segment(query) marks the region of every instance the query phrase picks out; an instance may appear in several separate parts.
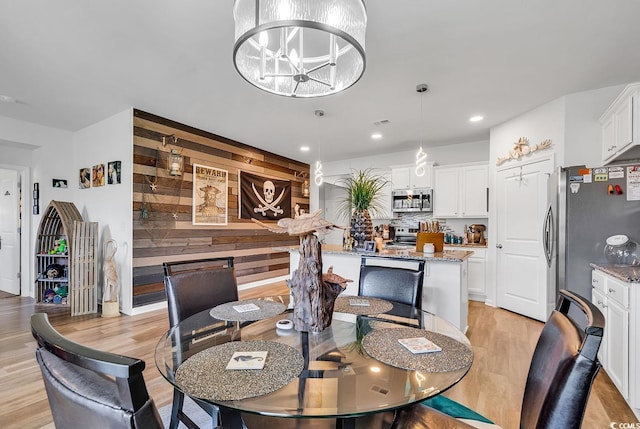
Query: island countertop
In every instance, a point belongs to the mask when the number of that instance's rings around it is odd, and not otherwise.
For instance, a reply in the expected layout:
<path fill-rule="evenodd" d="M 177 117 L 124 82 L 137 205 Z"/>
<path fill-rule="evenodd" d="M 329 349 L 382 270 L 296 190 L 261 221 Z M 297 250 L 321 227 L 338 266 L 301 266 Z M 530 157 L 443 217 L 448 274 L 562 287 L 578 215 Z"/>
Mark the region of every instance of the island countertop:
<path fill-rule="evenodd" d="M 414 259 L 422 259 L 426 261 L 453 262 L 461 262 L 469 258 L 475 252 L 471 251 L 451 250 L 446 250 L 432 254 L 426 254 L 422 252 L 418 252 L 405 249 L 392 249 L 388 248 L 384 249 L 380 252 L 367 252 L 360 250 L 346 251 L 339 245 L 328 245 L 322 245 L 322 254 L 328 254 L 362 256 L 371 256 L 397 258 Z M 274 247 L 274 250 L 293 252 L 299 252 L 299 246 L 288 246 L 286 247 Z"/>

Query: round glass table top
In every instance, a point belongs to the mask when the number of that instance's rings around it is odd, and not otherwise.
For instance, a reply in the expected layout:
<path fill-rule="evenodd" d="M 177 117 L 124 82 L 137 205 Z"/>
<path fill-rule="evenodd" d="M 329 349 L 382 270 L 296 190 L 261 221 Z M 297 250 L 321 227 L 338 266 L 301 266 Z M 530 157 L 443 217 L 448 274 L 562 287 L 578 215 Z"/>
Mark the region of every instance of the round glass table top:
<path fill-rule="evenodd" d="M 447 321 L 432 314 L 395 303 L 393 314 L 406 314 L 412 317 L 395 316 L 391 314 L 364 315 L 334 312 L 331 326 L 320 333 L 309 333 L 277 328 L 277 322 L 291 318 L 289 295 L 263 298 L 284 304 L 289 310 L 276 316 L 253 322 L 230 322 L 213 318 L 209 309 L 186 319 L 167 332 L 156 345 L 155 358 L 158 369 L 169 382 L 189 396 L 239 411 L 279 417 L 356 417 L 400 408 L 436 395 L 448 389 L 462 379 L 471 366 L 472 358 L 470 343 L 464 334 Z M 363 340 L 368 334 L 384 330 L 409 328 L 410 334 L 434 339 L 446 337 L 442 351 L 423 355 L 432 363 L 442 359 L 442 365 L 419 365 L 420 370 L 405 369 L 407 359 L 398 359 L 403 364 L 396 367 L 392 356 L 410 352 L 398 342 L 398 335 L 376 335 L 376 347 L 392 358 L 385 358 L 386 364 L 369 355 L 363 346 Z M 264 359 L 262 369 L 241 369 L 242 374 L 226 367 L 236 356 L 240 366 Z M 220 391 L 232 392 L 234 400 L 225 400 Z M 409 357 L 418 361 L 422 358 L 416 354 Z M 387 344 L 379 343 L 385 338 L 392 338 Z M 451 359 L 457 359 L 457 364 L 451 365 Z M 276 377 L 279 384 L 270 385 Z M 253 354 L 270 350 L 269 354 Z M 277 376 L 270 377 L 267 369 Z M 239 343 L 219 347 L 231 342 Z"/>

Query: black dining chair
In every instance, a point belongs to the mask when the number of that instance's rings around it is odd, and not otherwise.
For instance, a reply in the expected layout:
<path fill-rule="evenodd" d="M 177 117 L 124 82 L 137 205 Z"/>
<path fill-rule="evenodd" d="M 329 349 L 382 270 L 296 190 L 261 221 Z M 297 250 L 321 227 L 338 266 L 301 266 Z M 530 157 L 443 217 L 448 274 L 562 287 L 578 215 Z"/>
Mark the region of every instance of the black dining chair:
<path fill-rule="evenodd" d="M 521 410 L 520 429 L 580 429 L 592 384 L 601 365 L 597 358 L 597 353 L 601 343 L 605 322 L 604 317 L 598 308 L 586 299 L 572 292 L 560 290 L 556 307 L 545 324 L 535 349 L 528 373 Z M 457 419 L 424 404 L 418 404 L 399 411 L 394 427 L 398 429 L 457 428 L 479 427 L 486 428 L 497 426 L 471 419 Z"/>
<path fill-rule="evenodd" d="M 170 327 L 174 327 L 183 320 L 197 313 L 214 307 L 220 304 L 238 300 L 238 291 L 233 262 L 234 257 L 222 257 L 164 263 L 164 280 L 169 316 Z M 183 412 L 184 393 L 174 388 L 172 411 L 169 429 L 176 429 L 181 421 L 190 429 L 198 429 L 197 425 Z M 212 416 L 212 427 L 217 427 L 219 418 L 219 408 L 203 401 L 193 400 L 203 409 Z"/>
<path fill-rule="evenodd" d="M 93 428 L 160 429 L 164 427 L 154 402 L 149 396 L 143 376 L 145 364 L 142 360 L 106 352 L 76 343 L 63 336 L 52 327 L 46 313 L 35 313 L 31 318 L 32 333 L 38 344 L 36 351 L 36 359 L 41 370 L 54 422 L 56 428 L 69 428 L 80 427 Z"/>
<path fill-rule="evenodd" d="M 417 318 L 420 327 L 422 318 L 421 318 L 416 310 L 422 310 L 422 293 L 424 278 L 425 260 L 397 258 L 386 258 L 363 256 L 361 260 L 358 295 L 378 298 L 407 305 L 411 307 L 409 311 L 395 307 L 388 314 L 409 318 Z M 405 267 L 393 267 L 381 265 L 391 261 L 405 265 Z"/>

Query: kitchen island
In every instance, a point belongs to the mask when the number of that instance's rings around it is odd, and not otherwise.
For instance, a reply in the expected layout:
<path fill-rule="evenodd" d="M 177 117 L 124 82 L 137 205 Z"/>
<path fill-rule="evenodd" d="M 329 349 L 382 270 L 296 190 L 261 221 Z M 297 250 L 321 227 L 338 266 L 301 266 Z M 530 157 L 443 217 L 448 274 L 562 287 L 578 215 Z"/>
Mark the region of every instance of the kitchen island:
<path fill-rule="evenodd" d="M 467 280 L 467 261 L 474 251 L 453 250 L 428 254 L 406 249 L 387 248 L 380 252 L 344 251 L 341 246 L 333 245 L 322 245 L 322 252 L 323 272 L 327 272 L 328 268 L 333 266 L 333 271 L 343 277 L 353 280 L 342 294 L 347 295 L 357 295 L 359 287 L 358 282 L 362 256 L 383 258 L 379 264 L 397 267 L 411 267 L 411 260 L 425 260 L 425 273 L 422 297 L 422 308 L 447 320 L 463 332 L 467 330 L 468 301 Z M 291 272 L 298 268 L 300 256 L 298 246 L 276 248 L 280 251 L 289 251 Z"/>

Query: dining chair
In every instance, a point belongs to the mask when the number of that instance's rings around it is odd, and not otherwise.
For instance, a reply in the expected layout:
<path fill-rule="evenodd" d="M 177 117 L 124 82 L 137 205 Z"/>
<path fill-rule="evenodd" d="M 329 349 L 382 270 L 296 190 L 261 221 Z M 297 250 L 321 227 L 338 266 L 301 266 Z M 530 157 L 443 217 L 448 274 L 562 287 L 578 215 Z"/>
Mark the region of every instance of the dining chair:
<path fill-rule="evenodd" d="M 238 300 L 238 291 L 233 262 L 234 257 L 222 257 L 196 260 L 169 262 L 163 263 L 165 288 L 167 300 L 170 327 L 174 327 L 183 320 L 197 313 L 224 303 Z M 198 429 L 197 425 L 183 412 L 184 393 L 177 389 L 174 390 L 171 418 L 169 429 L 176 429 L 181 422 L 191 429 Z M 212 427 L 217 427 L 220 410 L 216 406 L 202 401 L 193 400 L 203 409 L 212 416 Z"/>
<path fill-rule="evenodd" d="M 592 384 L 601 365 L 597 358 L 597 353 L 601 343 L 605 322 L 604 317 L 598 308 L 589 301 L 577 294 L 564 290 L 560 290 L 556 307 L 545 324 L 541 333 L 532 358 L 526 382 L 521 410 L 520 429 L 580 429 Z M 394 427 L 398 429 L 455 428 L 495 428 L 499 426 L 476 420 L 463 411 L 467 408 L 458 406 L 468 418 L 454 418 L 443 409 L 437 410 L 432 408 L 429 400 L 421 404 L 411 406 L 399 412 Z M 456 401 L 448 400 L 449 405 L 455 407 Z"/>
<path fill-rule="evenodd" d="M 160 429 L 164 427 L 154 402 L 149 396 L 143 376 L 145 361 L 87 347 L 66 338 L 53 328 L 46 313 L 36 313 L 31 316 L 31 327 L 32 333 L 38 344 L 36 351 L 36 359 L 41 370 L 54 423 L 56 428 L 69 428 L 76 427 L 97 428 Z"/>
<path fill-rule="evenodd" d="M 361 260 L 358 295 L 378 298 L 407 305 L 411 307 L 412 314 L 408 314 L 407 310 L 394 307 L 388 314 L 410 318 L 417 318 L 420 326 L 421 319 L 415 311 L 422 309 L 422 291 L 424 279 L 425 260 L 397 258 L 386 258 L 363 256 Z M 401 265 L 404 267 L 386 266 L 389 262 Z"/>

